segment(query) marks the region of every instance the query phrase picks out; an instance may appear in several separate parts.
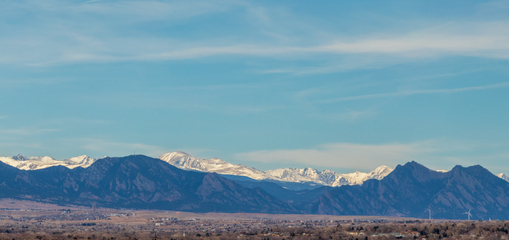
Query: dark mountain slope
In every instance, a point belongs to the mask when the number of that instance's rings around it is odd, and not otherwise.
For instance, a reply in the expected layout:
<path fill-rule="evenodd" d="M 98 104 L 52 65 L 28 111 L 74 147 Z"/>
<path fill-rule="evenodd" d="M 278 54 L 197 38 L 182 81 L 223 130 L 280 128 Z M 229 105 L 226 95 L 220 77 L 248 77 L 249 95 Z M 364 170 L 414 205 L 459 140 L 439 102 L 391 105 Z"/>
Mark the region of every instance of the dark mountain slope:
<path fill-rule="evenodd" d="M 379 215 L 427 218 L 429 207 L 434 218 L 465 219 L 465 212 L 471 209 L 472 219 L 509 219 L 509 183 L 495 176 L 480 166 L 465 167 L 457 166 L 447 173 L 433 171 L 415 162 L 396 167 L 394 171 L 382 180 L 368 180 L 361 186 L 346 186 L 334 188 L 322 188 L 300 191 L 287 190 L 268 182 L 250 182 L 241 184 L 224 178 L 217 174 L 181 170 L 161 160 L 139 155 L 119 158 L 106 158 L 99 160 L 88 168 L 68 169 L 60 166 L 31 171 L 20 170 L 0 162 L 0 197 L 26 199 L 63 204 L 75 204 L 90 205 L 95 203 L 99 206 L 145 209 L 160 209 L 205 212 L 255 212 L 278 213 L 305 213 L 347 215 Z M 263 190 L 260 186 L 273 193 L 277 198 Z"/>
<path fill-rule="evenodd" d="M 445 216 L 452 216 L 452 218 L 464 218 L 468 217 L 464 213 L 470 209 L 472 214 L 475 219 L 507 219 L 509 216 L 509 183 L 495 176 L 481 166 L 478 165 L 465 168 L 457 165 L 454 169 L 447 173 L 450 177 L 444 183 L 444 187 L 434 195 L 433 201 L 431 204 L 436 216 L 438 217 Z"/>
<path fill-rule="evenodd" d="M 465 168 L 458 166 L 446 173 L 442 173 L 430 170 L 414 161 L 403 166 L 399 166 L 385 178 L 379 181 L 370 179 L 361 186 L 345 186 L 327 192 L 321 197 L 308 206 L 307 211 L 320 214 L 353 215 L 381 215 L 419 217 L 424 218 L 428 216 L 428 208 L 431 208 L 434 218 L 447 218 L 456 219 L 466 217 L 465 211 L 472 208 L 472 214 L 476 219 L 491 218 L 506 219 L 509 214 L 509 196 L 505 193 L 509 192 L 509 183 L 495 176 L 485 169 L 479 166 Z"/>
<path fill-rule="evenodd" d="M 18 180 L 17 182 L 17 177 L 21 170 L 6 164 L 2 162 L 0 162 L 0 188 L 4 190 L 0 192 L 0 196 L 3 197 L 11 197 L 10 192 L 17 188 L 16 187 Z"/>
<path fill-rule="evenodd" d="M 1 162 L 0 163 L 0 196 L 5 197 L 10 197 L 23 196 L 27 198 L 39 199 L 40 198 L 45 198 L 51 195 L 55 197 L 61 193 L 62 189 L 57 182 L 62 178 L 61 172 L 69 172 L 70 170 L 64 167 L 55 167 L 43 174 L 38 174 L 34 171 L 26 171 L 15 168 Z"/>
<path fill-rule="evenodd" d="M 30 171 L 19 170 L 4 164 L 0 163 L 0 192 L 3 197 L 10 197 L 28 199 L 34 199 L 63 204 L 84 204 L 89 205 L 96 202 L 99 206 L 197 211 L 250 212 L 297 213 L 295 208 L 260 189 L 249 189 L 215 174 L 186 171 L 177 168 L 161 160 L 139 155 L 120 158 L 105 158 L 98 161 L 88 168 L 68 169 L 64 167 L 53 167 L 45 169 Z"/>

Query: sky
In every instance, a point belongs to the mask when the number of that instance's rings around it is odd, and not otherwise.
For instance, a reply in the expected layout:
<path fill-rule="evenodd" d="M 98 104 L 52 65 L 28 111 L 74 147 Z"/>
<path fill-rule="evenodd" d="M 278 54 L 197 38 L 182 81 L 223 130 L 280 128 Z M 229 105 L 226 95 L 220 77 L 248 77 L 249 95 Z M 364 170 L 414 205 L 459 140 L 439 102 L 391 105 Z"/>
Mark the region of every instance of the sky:
<path fill-rule="evenodd" d="M 480 164 L 494 173 L 509 172 L 509 1 L 305 1 L 100 1 L 28 1 L 0 0 L 0 156 L 50 156 L 60 160 L 80 155 L 96 157 L 141 154 L 156 157 L 166 152 L 183 151 L 200 158 L 216 157 L 232 163 L 248 165 L 263 170 L 285 167 L 328 169 L 343 173 L 359 170 L 369 171 L 381 165 L 393 167 L 413 160 L 433 169 L 450 169 L 456 165 L 470 166 Z"/>

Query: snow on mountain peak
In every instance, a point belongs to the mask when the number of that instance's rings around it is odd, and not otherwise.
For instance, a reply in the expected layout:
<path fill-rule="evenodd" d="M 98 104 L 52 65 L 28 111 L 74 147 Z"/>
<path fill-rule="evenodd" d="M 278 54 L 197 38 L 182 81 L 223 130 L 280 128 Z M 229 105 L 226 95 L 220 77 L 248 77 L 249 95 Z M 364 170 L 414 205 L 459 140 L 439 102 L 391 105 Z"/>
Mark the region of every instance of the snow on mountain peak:
<path fill-rule="evenodd" d="M 264 173 L 260 171 L 253 168 L 238 164 L 232 164 L 217 158 L 208 159 L 204 159 L 196 158 L 184 152 L 177 151 L 161 155 L 159 159 L 167 162 L 176 167 L 187 170 L 193 170 L 205 172 L 215 172 L 220 174 L 231 175 L 245 176 L 251 178 L 259 180 L 268 178 Z"/>
<path fill-rule="evenodd" d="M 296 168 L 289 168 L 269 170 L 264 172 L 257 169 L 239 164 L 232 164 L 218 158 L 204 159 L 197 158 L 187 153 L 180 151 L 176 151 L 162 155 L 158 158 L 172 165 L 182 169 L 206 172 L 215 172 L 220 174 L 229 175 L 245 176 L 253 179 L 260 180 L 268 179 L 289 182 L 314 182 L 322 185 L 335 186 L 361 184 L 365 181 L 371 179 L 381 179 L 390 173 L 392 169 L 386 166 L 381 166 L 369 173 L 357 172 L 345 174 L 339 174 L 331 170 L 325 169 L 321 171 L 308 167 L 300 169 Z M 98 160 L 85 155 L 69 158 L 62 161 L 46 156 L 28 157 L 18 154 L 17 156 L 9 157 L 0 157 L 0 161 L 23 170 L 33 170 L 45 168 L 53 166 L 64 166 L 68 168 L 84 167 L 84 169 Z"/>
<path fill-rule="evenodd" d="M 497 174 L 496 176 L 504 180 L 509 182 L 509 177 L 505 174 L 503 173 L 499 173 L 501 174 Z"/>
<path fill-rule="evenodd" d="M 89 166 L 95 162 L 97 160 L 86 155 L 81 155 L 81 156 L 69 158 L 64 160 L 64 162 L 69 165 L 70 165 L 70 168 L 78 167 L 79 166 L 84 167 L 84 168 Z"/>
<path fill-rule="evenodd" d="M 368 173 L 361 172 L 357 171 L 353 173 L 341 174 L 335 172 L 331 170 L 325 169 L 321 172 L 309 167 L 303 169 L 291 168 L 268 170 L 265 173 L 280 181 L 295 182 L 315 182 L 323 185 L 334 186 L 348 185 L 361 184 L 365 181 L 371 179 L 377 179 L 379 180 L 391 173 L 393 169 L 386 166 L 381 166 Z"/>
<path fill-rule="evenodd" d="M 16 156 L 11 157 L 11 159 L 18 161 L 49 161 L 54 160 L 53 158 L 46 156 L 43 157 L 41 156 L 27 157 L 23 155 L 19 154 Z"/>
<path fill-rule="evenodd" d="M 17 156 L 11 157 L 0 157 L 0 161 L 19 169 L 26 170 L 34 170 L 46 168 L 54 166 L 64 166 L 68 168 L 83 167 L 87 167 L 91 165 L 96 159 L 84 155 L 77 157 L 71 158 L 61 161 L 48 156 L 41 157 L 41 156 L 32 157 L 28 157 L 18 154 Z"/>
<path fill-rule="evenodd" d="M 392 173 L 393 169 L 387 166 L 383 165 L 376 168 L 376 169 L 371 172 L 381 175 L 386 174 L 384 175 L 388 175 L 391 171 Z"/>
<path fill-rule="evenodd" d="M 310 167 L 300 169 L 296 168 L 287 168 L 268 170 L 263 172 L 251 167 L 246 166 L 239 164 L 232 164 L 218 158 L 206 159 L 197 158 L 187 153 L 180 151 L 165 153 L 158 158 L 172 165 L 182 169 L 206 172 L 215 172 L 220 174 L 229 175 L 245 176 L 253 179 L 260 180 L 268 179 L 289 182 L 313 182 L 318 184 L 330 186 L 353 185 L 359 185 L 370 179 L 382 179 L 393 171 L 393 169 L 383 165 L 378 167 L 372 171 L 367 173 L 357 171 L 352 173 L 342 174 L 326 169 L 319 171 Z M 53 166 L 64 166 L 68 168 L 84 167 L 85 169 L 98 160 L 85 155 L 69 158 L 62 161 L 46 156 L 27 157 L 23 155 L 19 154 L 17 156 L 9 157 L 0 157 L 0 161 L 17 168 L 24 170 L 32 170 L 41 169 Z M 496 176 L 509 182 L 509 177 L 502 172 Z M 436 170 L 439 172 L 448 172 L 444 170 Z"/>
<path fill-rule="evenodd" d="M 30 159 L 25 156 L 20 154 L 16 155 L 18 156 L 13 156 L 12 159 L 19 161 L 25 161 Z"/>
<path fill-rule="evenodd" d="M 170 159 L 177 158 L 192 157 L 192 156 L 184 152 L 180 151 L 177 151 L 173 152 L 164 154 L 159 157 L 160 159 L 163 158 Z"/>

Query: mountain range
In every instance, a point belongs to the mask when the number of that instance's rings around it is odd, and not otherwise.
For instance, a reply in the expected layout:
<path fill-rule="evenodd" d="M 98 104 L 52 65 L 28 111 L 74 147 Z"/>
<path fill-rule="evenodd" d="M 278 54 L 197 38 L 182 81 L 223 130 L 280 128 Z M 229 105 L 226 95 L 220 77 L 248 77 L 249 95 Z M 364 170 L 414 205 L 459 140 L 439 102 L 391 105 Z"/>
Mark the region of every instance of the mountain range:
<path fill-rule="evenodd" d="M 509 219 L 509 183 L 496 176 L 479 165 L 468 167 L 457 166 L 447 173 L 431 170 L 415 162 L 399 165 L 389 174 L 381 180 L 373 179 L 367 180 L 361 185 L 348 185 L 337 187 L 324 186 L 319 188 L 297 191 L 286 189 L 272 182 L 250 182 L 242 184 L 238 181 L 230 180 L 216 173 L 183 170 L 161 160 L 140 155 L 133 155 L 116 159 L 108 157 L 97 160 L 87 168 L 77 167 L 71 169 L 61 165 L 35 170 L 22 170 L 0 162 L 0 198 L 27 199 L 62 204 L 90 205 L 94 203 L 98 206 L 202 212 L 247 212 L 358 215 L 375 215 L 413 217 L 424 218 L 431 210 L 433 218 L 466 219 L 465 212 L 471 211 L 473 219 Z M 249 184 L 264 185 L 267 191 L 258 186 L 248 186 Z"/>
<path fill-rule="evenodd" d="M 177 152 L 168 153 L 160 156 L 159 159 L 167 162 L 179 168 L 187 170 L 193 170 L 205 172 L 215 172 L 224 175 L 244 176 L 257 180 L 272 180 L 284 182 L 310 182 L 326 186 L 336 186 L 362 184 L 365 181 L 371 179 L 381 179 L 389 174 L 393 169 L 386 166 L 381 166 L 368 173 L 365 173 L 357 171 L 353 173 L 343 174 L 337 173 L 331 170 L 326 169 L 322 171 L 307 167 L 302 169 L 294 168 L 287 168 L 261 171 L 239 164 L 232 164 L 217 158 L 207 159 L 196 158 L 184 152 L 177 151 Z"/>
<path fill-rule="evenodd" d="M 386 166 L 381 166 L 370 172 L 366 173 L 357 171 L 353 173 L 342 174 L 326 169 L 322 171 L 307 167 L 302 169 L 294 168 L 288 168 L 260 171 L 254 168 L 239 164 L 232 164 L 218 158 L 206 159 L 197 158 L 180 151 L 169 153 L 160 156 L 159 159 L 167 162 L 176 167 L 186 170 L 192 170 L 204 172 L 213 172 L 227 176 L 240 176 L 249 178 L 255 180 L 264 180 L 271 181 L 290 188 L 298 188 L 284 183 L 312 183 L 309 188 L 313 188 L 321 186 L 335 186 L 361 184 L 365 181 L 371 179 L 381 179 L 390 173 L 392 169 Z M 63 166 L 69 168 L 81 167 L 86 168 L 98 160 L 84 155 L 63 160 L 56 160 L 48 156 L 42 157 L 27 157 L 22 155 L 18 155 L 13 157 L 0 157 L 0 161 L 22 170 L 34 170 L 46 168 L 54 166 Z"/>
<path fill-rule="evenodd" d="M 361 185 L 366 181 L 370 179 L 375 179 L 380 180 L 392 172 L 392 168 L 382 165 L 370 172 L 362 172 L 358 171 L 351 173 L 342 174 L 326 169 L 322 171 L 308 167 L 306 168 L 285 168 L 261 171 L 254 168 L 239 164 L 232 164 L 218 158 L 206 159 L 197 158 L 182 151 L 176 151 L 159 156 L 159 159 L 165 161 L 178 168 L 186 170 L 192 170 L 204 172 L 214 172 L 222 175 L 230 179 L 239 180 L 249 180 L 268 181 L 273 182 L 290 189 L 310 189 L 322 186 L 329 186 L 333 187 L 347 185 Z M 41 169 L 53 166 L 63 166 L 69 168 L 81 167 L 86 168 L 96 161 L 97 159 L 84 155 L 63 160 L 56 160 L 48 156 L 42 157 L 28 157 L 21 155 L 10 157 L 0 157 L 0 161 L 22 170 L 32 170 Z M 509 182 L 509 177 L 503 173 L 497 174 L 497 176 Z M 309 183 L 305 186 L 300 184 L 287 184 L 290 183 Z M 246 178 L 236 178 L 233 176 L 248 177 Z M 448 172 L 444 170 L 436 170 L 440 172 Z"/>
<path fill-rule="evenodd" d="M 61 166 L 57 166 L 31 171 L 21 170 L 0 162 L 0 198 L 20 198 L 62 204 L 69 204 L 90 205 L 94 203 L 100 206 L 145 209 L 158 209 L 206 212 L 218 211 L 223 212 L 245 212 L 298 213 L 296 209 L 286 202 L 278 199 L 258 188 L 254 189 L 246 188 L 215 173 L 206 173 L 182 170 L 160 160 L 140 155 L 133 155 L 128 157 L 118 158 L 102 158 L 87 168 L 78 167 L 71 169 Z"/>
<path fill-rule="evenodd" d="M 415 162 L 410 162 L 402 166 L 398 165 L 394 171 L 385 178 L 379 181 L 371 180 L 366 182 L 361 186 L 345 186 L 325 192 L 320 198 L 307 205 L 306 211 L 321 214 L 348 215 L 383 215 L 424 217 L 428 216 L 428 210 L 432 212 L 434 218 L 465 219 L 467 211 L 471 211 L 475 219 L 507 219 L 509 215 L 509 183 L 494 175 L 484 168 L 478 165 L 469 167 L 456 166 L 449 172 L 439 172 L 431 170 Z"/>
<path fill-rule="evenodd" d="M 43 157 L 39 156 L 35 157 L 27 157 L 19 154 L 19 155 L 11 157 L 0 157 L 0 161 L 5 163 L 16 168 L 24 170 L 34 170 L 46 168 L 54 166 L 63 166 L 69 168 L 83 167 L 84 168 L 88 167 L 97 160 L 85 155 L 70 158 L 63 160 L 56 160 L 52 158 L 47 156 Z"/>

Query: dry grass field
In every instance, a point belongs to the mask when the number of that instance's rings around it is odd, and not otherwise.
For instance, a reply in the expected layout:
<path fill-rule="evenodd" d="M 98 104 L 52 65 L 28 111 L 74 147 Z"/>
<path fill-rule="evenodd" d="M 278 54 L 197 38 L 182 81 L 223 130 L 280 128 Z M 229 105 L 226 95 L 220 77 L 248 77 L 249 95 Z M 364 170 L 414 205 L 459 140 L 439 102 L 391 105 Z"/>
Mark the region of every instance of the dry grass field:
<path fill-rule="evenodd" d="M 94 221 L 107 222 L 121 224 L 144 224 L 151 221 L 146 219 L 157 218 L 176 218 L 180 220 L 191 220 L 195 219 L 206 220 L 278 220 L 298 221 L 305 220 L 311 221 L 315 220 L 328 221 L 345 221 L 357 219 L 360 220 L 377 220 L 400 221 L 412 221 L 418 219 L 412 218 L 393 217 L 381 216 L 341 216 L 323 215 L 279 214 L 249 213 L 199 213 L 172 211 L 142 210 L 117 209 L 101 208 L 97 208 L 96 213 L 104 215 L 112 214 L 129 213 L 129 215 L 120 217 L 114 216 L 108 217 L 112 220 L 96 220 Z M 65 210 L 69 209 L 75 214 L 92 214 L 92 206 L 62 206 L 54 204 L 50 204 L 24 200 L 6 199 L 0 199 L 0 215 L 9 215 L 14 218 L 27 217 L 34 217 L 59 214 Z"/>
<path fill-rule="evenodd" d="M 23 200 L 4 199 L 0 201 L 0 240 L 9 239 L 200 239 L 204 238 L 213 239 L 319 239 L 428 239 L 508 239 L 509 227 L 506 221 L 465 221 L 433 220 L 393 217 L 367 216 L 339 216 L 284 214 L 232 213 L 197 213 L 170 211 L 135 211 L 127 209 L 113 209 L 76 206 L 62 206 Z"/>

